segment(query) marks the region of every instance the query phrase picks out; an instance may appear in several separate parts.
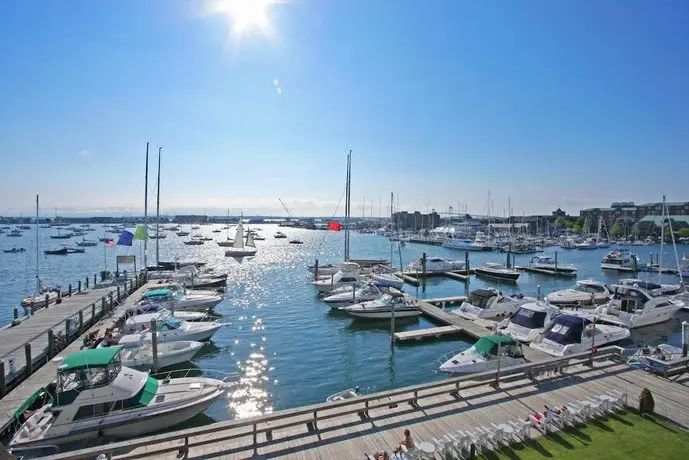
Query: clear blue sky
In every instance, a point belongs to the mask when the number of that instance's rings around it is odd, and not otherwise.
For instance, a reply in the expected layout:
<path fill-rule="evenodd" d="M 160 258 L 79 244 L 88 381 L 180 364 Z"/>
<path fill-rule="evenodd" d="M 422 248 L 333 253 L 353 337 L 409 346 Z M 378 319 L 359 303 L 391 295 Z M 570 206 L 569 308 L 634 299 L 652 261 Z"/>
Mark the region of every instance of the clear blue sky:
<path fill-rule="evenodd" d="M 502 214 L 510 195 L 515 213 L 546 213 L 559 206 L 573 213 L 587 206 L 607 206 L 613 200 L 656 201 L 665 192 L 670 200 L 689 200 L 689 3 L 684 0 L 630 1 L 292 0 L 267 7 L 268 30 L 250 26 L 238 35 L 231 16 L 209 13 L 201 1 L 162 0 L 76 1 L 14 0 L 0 3 L 0 213 L 31 212 L 34 194 L 40 192 L 46 213 L 54 208 L 86 211 L 128 209 L 136 212 L 143 207 L 143 169 L 145 142 L 163 146 L 162 208 L 171 212 L 231 207 L 233 212 L 280 213 L 279 196 L 298 214 L 332 214 L 344 187 L 346 150 L 353 148 L 353 214 L 360 214 L 362 197 L 385 203 L 391 190 L 400 194 L 403 209 L 468 206 L 470 212 L 484 213 L 490 188 L 495 214 Z"/>

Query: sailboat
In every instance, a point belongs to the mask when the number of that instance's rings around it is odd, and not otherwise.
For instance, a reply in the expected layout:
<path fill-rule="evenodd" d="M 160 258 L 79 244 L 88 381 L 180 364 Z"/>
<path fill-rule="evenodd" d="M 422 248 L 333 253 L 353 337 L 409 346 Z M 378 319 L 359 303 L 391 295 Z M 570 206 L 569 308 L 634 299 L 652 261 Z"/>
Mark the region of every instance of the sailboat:
<path fill-rule="evenodd" d="M 39 246 L 39 195 L 36 195 L 36 275 L 37 289 L 35 294 L 23 299 L 21 303 L 23 307 L 37 308 L 46 307 L 51 303 L 55 303 L 58 297 L 58 293 L 43 286 L 43 284 L 39 278 L 39 260 L 40 255 Z"/>
<path fill-rule="evenodd" d="M 227 222 L 225 226 L 223 227 L 225 228 L 227 232 L 226 241 L 217 241 L 217 244 L 222 247 L 231 247 L 234 245 L 234 241 L 230 239 L 229 232 L 230 227 L 229 222 L 229 209 L 228 207 L 227 214 Z"/>
<path fill-rule="evenodd" d="M 232 247 L 226 250 L 225 256 L 232 257 L 244 257 L 256 255 L 257 252 L 251 231 L 247 233 L 246 242 L 244 242 L 244 236 L 243 238 L 244 231 L 241 218 L 236 229 L 235 238 Z"/>

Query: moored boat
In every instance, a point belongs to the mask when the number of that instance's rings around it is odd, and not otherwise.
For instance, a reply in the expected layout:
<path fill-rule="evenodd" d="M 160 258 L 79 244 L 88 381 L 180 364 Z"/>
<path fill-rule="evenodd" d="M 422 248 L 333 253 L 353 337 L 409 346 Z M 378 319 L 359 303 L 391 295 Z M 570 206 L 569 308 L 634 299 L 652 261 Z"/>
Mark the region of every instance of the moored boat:
<path fill-rule="evenodd" d="M 523 355 L 522 346 L 519 342 L 508 336 L 500 335 L 489 335 L 479 339 L 473 346 L 465 350 L 446 355 L 440 358 L 441 363 L 439 370 L 444 372 L 465 374 L 470 373 L 483 372 L 497 369 L 498 363 L 503 367 L 507 367 L 525 363 L 526 361 Z"/>

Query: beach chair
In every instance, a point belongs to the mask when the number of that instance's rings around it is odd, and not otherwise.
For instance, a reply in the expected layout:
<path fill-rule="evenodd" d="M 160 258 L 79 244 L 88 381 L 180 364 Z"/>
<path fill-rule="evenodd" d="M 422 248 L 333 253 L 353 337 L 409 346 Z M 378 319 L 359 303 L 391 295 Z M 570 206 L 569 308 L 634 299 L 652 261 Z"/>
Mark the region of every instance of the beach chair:
<path fill-rule="evenodd" d="M 611 412 L 610 406 L 610 402 L 608 399 L 597 396 L 593 396 L 588 399 L 591 403 L 592 409 L 599 414 L 604 416 Z"/>
<path fill-rule="evenodd" d="M 517 438 L 521 441 L 524 441 L 530 438 L 530 431 L 531 425 L 530 421 L 522 420 L 514 421 L 507 422 L 512 426 L 514 435 Z"/>
<path fill-rule="evenodd" d="M 611 390 L 600 396 L 607 397 L 613 405 L 617 406 L 622 409 L 626 408 L 627 402 L 627 392 L 623 393 L 616 390 Z"/>
<path fill-rule="evenodd" d="M 581 401 L 577 403 L 572 402 L 572 403 L 567 404 L 568 409 L 570 409 L 573 413 L 577 413 L 579 418 L 584 422 L 586 422 L 590 419 L 595 417 L 595 413 L 593 411 L 590 403 L 585 401 Z"/>
<path fill-rule="evenodd" d="M 539 431 L 544 435 L 548 433 L 549 429 L 550 422 L 547 414 L 538 413 L 534 413 L 529 415 L 529 419 L 531 426 L 535 428 Z"/>

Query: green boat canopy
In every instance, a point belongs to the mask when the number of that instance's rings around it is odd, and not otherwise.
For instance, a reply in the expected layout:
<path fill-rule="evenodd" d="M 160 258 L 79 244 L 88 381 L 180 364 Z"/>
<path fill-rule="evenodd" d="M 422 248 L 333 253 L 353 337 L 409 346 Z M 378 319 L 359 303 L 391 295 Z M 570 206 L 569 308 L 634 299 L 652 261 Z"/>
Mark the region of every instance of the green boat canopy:
<path fill-rule="evenodd" d="M 171 295 L 171 291 L 168 289 L 154 289 L 156 290 L 151 290 L 146 292 L 143 297 L 145 298 L 158 297 L 167 296 Z"/>
<path fill-rule="evenodd" d="M 489 355 L 493 355 L 497 353 L 498 343 L 502 346 L 517 344 L 519 343 L 510 337 L 503 335 L 490 335 L 481 338 L 474 344 L 474 348 L 480 352 Z"/>
<path fill-rule="evenodd" d="M 70 355 L 59 365 L 58 370 L 63 371 L 67 371 L 92 367 L 104 367 L 114 360 L 119 354 L 122 348 L 121 346 L 114 346 L 110 347 L 106 347 L 93 349 L 89 349 L 77 352 Z"/>

